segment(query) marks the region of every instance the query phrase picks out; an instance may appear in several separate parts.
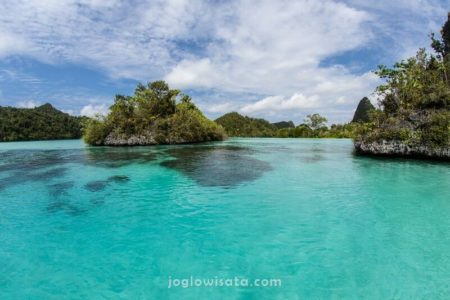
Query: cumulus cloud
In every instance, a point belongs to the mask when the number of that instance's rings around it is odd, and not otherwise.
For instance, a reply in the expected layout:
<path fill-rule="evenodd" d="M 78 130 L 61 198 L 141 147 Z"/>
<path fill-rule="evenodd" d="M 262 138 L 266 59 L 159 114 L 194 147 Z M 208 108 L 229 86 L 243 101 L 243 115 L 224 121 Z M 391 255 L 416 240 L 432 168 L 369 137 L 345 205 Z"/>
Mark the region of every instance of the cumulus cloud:
<path fill-rule="evenodd" d="M 318 107 L 318 96 L 313 96 L 308 98 L 301 94 L 295 94 L 289 98 L 285 98 L 282 96 L 273 96 L 267 97 L 254 103 L 243 106 L 240 110 L 244 113 L 251 113 L 261 111 L 287 111 L 295 109 L 313 108 Z"/>
<path fill-rule="evenodd" d="M 33 100 L 28 100 L 26 101 L 21 101 L 17 103 L 17 107 L 24 108 L 33 108 L 41 105 L 41 103 Z"/>
<path fill-rule="evenodd" d="M 15 35 L 9 32 L 3 31 L 0 28 L 0 58 L 5 57 L 9 55 L 15 55 L 25 53 L 28 46 L 28 44 L 26 40 L 25 40 L 21 37 L 17 35 Z"/>
<path fill-rule="evenodd" d="M 322 80 L 330 74 L 328 68 L 320 68 L 320 61 L 328 56 L 360 46 L 366 41 L 368 36 L 363 29 L 364 22 L 370 19 L 365 12 L 354 9 L 344 4 L 331 1 L 262 1 L 256 6 L 246 0 L 233 7 L 233 16 L 218 18 L 213 25 L 216 40 L 208 46 L 207 57 L 180 62 L 165 76 L 168 82 L 181 87 L 191 87 L 200 85 L 238 91 L 249 90 L 267 93 L 294 92 L 315 81 Z M 315 74 L 317 70 L 321 74 Z"/>
<path fill-rule="evenodd" d="M 104 104 L 88 104 L 81 109 L 80 114 L 80 115 L 84 116 L 93 117 L 97 115 L 104 115 L 108 114 L 109 110 L 109 108 Z"/>
<path fill-rule="evenodd" d="M 380 59 L 398 60 L 425 43 L 428 32 L 437 30 L 444 19 L 450 1 L 429 0 L 369 1 L 357 0 L 278 1 L 264 0 L 256 2 L 246 0 L 216 1 L 161 0 L 132 2 L 123 0 L 5 0 L 0 2 L 0 11 L 9 12 L 0 15 L 0 57 L 19 55 L 31 57 L 50 64 L 70 63 L 100 70 L 109 77 L 146 81 L 164 78 L 175 87 L 209 94 L 210 102 L 200 105 L 213 114 L 228 108 L 275 118 L 286 118 L 291 114 L 315 109 L 324 114 L 334 114 L 341 122 L 349 119 L 359 99 L 370 94 L 378 82 L 367 70 L 356 72 L 347 63 L 324 63 L 327 59 L 344 55 L 349 51 L 358 51 L 369 48 L 376 49 Z M 83 105 L 86 113 L 106 109 L 81 101 L 76 111 Z M 232 94 L 234 98 L 212 103 L 219 92 Z M 364 57 L 351 63 L 362 63 Z"/>
<path fill-rule="evenodd" d="M 186 87 L 192 88 L 195 87 L 212 87 L 217 86 L 217 84 L 220 80 L 220 76 L 213 67 L 209 58 L 205 58 L 197 61 L 184 60 L 179 63 L 165 78 L 169 83 L 181 88 Z"/>

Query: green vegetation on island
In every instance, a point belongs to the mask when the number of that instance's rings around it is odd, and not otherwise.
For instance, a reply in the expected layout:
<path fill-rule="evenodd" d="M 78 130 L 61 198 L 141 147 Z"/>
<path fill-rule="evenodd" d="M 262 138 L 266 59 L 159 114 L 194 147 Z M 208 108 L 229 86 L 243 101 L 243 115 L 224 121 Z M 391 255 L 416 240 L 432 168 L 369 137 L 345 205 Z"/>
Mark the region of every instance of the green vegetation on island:
<path fill-rule="evenodd" d="M 194 104 L 189 96 L 181 94 L 179 90 L 171 89 L 164 81 L 156 81 L 145 86 L 141 84 L 138 85 L 133 96 L 117 95 L 108 115 L 104 117 L 100 116 L 89 121 L 85 129 L 84 141 L 92 145 L 112 145 L 117 146 L 138 145 L 173 144 L 191 143 L 222 140 L 225 136 L 223 129 L 214 122 L 206 118 Z"/>
<path fill-rule="evenodd" d="M 450 25 L 450 13 L 448 19 L 442 29 L 440 39 L 432 35 L 432 47 L 436 53 L 428 54 L 425 49 L 421 49 L 417 52 L 416 56 L 397 63 L 391 68 L 381 65 L 376 73 L 386 82 L 376 89 L 381 109 L 371 113 L 371 124 L 357 137 L 355 145 L 360 152 L 374 154 L 417 156 L 444 158 L 450 159 Z"/>
<path fill-rule="evenodd" d="M 75 117 L 55 109 L 52 105 L 48 103 L 35 108 L 0 107 L 0 141 L 18 141 L 41 140 L 70 139 L 77 139 L 82 137 L 82 129 L 83 117 Z"/>
<path fill-rule="evenodd" d="M 277 128 L 277 129 L 294 128 L 295 128 L 295 125 L 293 121 L 279 121 L 281 122 L 276 122 L 271 124 Z"/>
<path fill-rule="evenodd" d="M 225 130 L 228 136 L 237 137 L 270 137 L 274 136 L 275 126 L 266 120 L 262 119 L 254 118 L 243 116 L 236 112 L 232 112 L 224 115 L 215 120 L 216 123 L 222 126 Z"/>
<path fill-rule="evenodd" d="M 357 135 L 361 127 L 365 127 L 365 124 L 356 123 L 340 124 L 334 124 L 329 127 L 326 126 L 327 119 L 319 114 L 312 114 L 307 116 L 303 123 L 297 126 L 291 121 L 284 121 L 273 123 L 263 119 L 252 118 L 247 116 L 243 116 L 236 112 L 232 112 L 224 115 L 215 120 L 220 125 L 225 129 L 227 135 L 237 137 L 268 137 L 291 138 L 352 138 Z"/>

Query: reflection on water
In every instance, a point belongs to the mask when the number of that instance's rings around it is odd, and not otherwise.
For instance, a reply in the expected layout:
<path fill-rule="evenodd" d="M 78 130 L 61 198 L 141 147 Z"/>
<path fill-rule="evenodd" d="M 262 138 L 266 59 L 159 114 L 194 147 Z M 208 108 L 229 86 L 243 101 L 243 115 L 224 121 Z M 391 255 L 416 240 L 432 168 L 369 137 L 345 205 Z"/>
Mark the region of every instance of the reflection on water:
<path fill-rule="evenodd" d="M 166 152 L 176 159 L 163 161 L 161 165 L 181 172 L 194 180 L 199 184 L 203 186 L 215 186 L 230 187 L 235 186 L 241 183 L 255 180 L 271 169 L 270 163 L 253 158 L 247 154 L 251 153 L 248 148 L 233 146 L 197 146 L 195 147 L 188 147 L 172 148 Z"/>

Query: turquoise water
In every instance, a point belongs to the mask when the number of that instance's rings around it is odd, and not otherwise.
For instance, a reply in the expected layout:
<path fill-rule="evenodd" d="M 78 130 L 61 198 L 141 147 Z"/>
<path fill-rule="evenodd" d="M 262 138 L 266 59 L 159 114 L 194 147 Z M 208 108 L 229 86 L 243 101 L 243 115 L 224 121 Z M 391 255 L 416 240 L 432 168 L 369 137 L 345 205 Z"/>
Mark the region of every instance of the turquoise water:
<path fill-rule="evenodd" d="M 224 142 L 191 146 L 121 148 L 88 148 L 80 141 L 0 143 L 0 299 L 446 299 L 450 293 L 450 165 L 445 163 L 405 160 L 384 160 L 353 156 L 351 140 L 277 139 L 232 139 Z M 271 287 L 239 286 L 197 287 L 168 287 L 170 279 L 211 278 L 281 279 L 281 286 Z"/>

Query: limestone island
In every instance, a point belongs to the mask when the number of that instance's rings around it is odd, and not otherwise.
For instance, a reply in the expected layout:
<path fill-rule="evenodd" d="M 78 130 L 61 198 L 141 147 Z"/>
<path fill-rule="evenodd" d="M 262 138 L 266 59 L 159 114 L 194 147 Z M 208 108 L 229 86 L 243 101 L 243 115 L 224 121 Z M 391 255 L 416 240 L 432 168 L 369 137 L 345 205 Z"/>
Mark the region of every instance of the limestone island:
<path fill-rule="evenodd" d="M 84 139 L 86 143 L 96 146 L 127 146 L 194 143 L 223 140 L 226 136 L 222 127 L 205 117 L 202 113 L 194 104 L 189 96 L 181 94 L 179 90 L 172 89 L 163 81 L 155 81 L 146 86 L 138 84 L 133 96 L 117 95 L 108 115 L 104 116 L 98 116 L 88 121 L 85 128 Z"/>
<path fill-rule="evenodd" d="M 448 20 L 443 27 L 440 39 L 432 35 L 432 47 L 436 53 L 428 54 L 425 49 L 421 49 L 417 52 L 416 56 L 395 64 L 392 69 L 381 65 L 376 73 L 385 82 L 376 89 L 379 100 L 380 109 L 374 110 L 370 113 L 370 122 L 363 127 L 360 134 L 355 140 L 356 152 L 365 154 L 391 156 L 414 157 L 450 160 L 450 13 Z"/>

